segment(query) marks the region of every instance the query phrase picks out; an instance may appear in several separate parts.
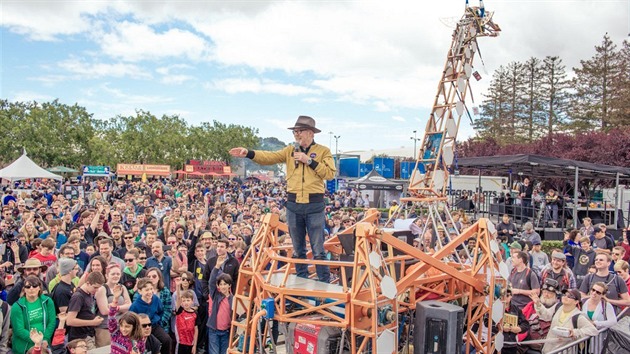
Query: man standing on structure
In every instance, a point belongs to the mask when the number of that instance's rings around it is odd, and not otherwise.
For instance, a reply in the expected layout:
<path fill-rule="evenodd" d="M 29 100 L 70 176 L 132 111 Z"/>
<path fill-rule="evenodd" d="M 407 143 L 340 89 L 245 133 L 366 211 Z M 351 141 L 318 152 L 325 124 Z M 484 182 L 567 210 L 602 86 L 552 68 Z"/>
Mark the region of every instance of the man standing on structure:
<path fill-rule="evenodd" d="M 324 241 L 325 209 L 324 196 L 325 186 L 324 181 L 335 178 L 336 170 L 332 154 L 328 148 L 314 142 L 314 134 L 321 132 L 315 125 L 315 120 L 307 116 L 299 116 L 294 127 L 287 128 L 293 131 L 295 143 L 281 150 L 272 152 L 251 150 L 241 147 L 233 148 L 229 151 L 232 156 L 239 157 L 246 157 L 261 165 L 270 165 L 280 163 L 286 163 L 286 176 L 288 196 L 286 215 L 290 234 L 294 248 L 293 258 L 306 259 L 306 235 L 308 233 L 314 260 L 326 260 L 325 251 L 323 245 Z M 320 281 L 328 283 L 330 279 L 330 272 L 328 266 L 322 265 L 316 265 L 316 271 Z M 306 278 L 309 276 L 307 264 L 296 264 L 297 276 Z"/>

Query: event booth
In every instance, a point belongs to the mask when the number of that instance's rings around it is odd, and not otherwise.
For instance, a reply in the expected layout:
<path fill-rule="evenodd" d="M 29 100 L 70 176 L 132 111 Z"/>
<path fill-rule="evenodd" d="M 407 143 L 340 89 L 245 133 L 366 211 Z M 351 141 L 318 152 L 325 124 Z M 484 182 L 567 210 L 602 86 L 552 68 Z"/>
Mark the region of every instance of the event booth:
<path fill-rule="evenodd" d="M 349 186 L 357 188 L 362 195 L 368 194 L 370 198 L 370 207 L 388 207 L 389 202 L 393 200 L 399 200 L 403 191 L 403 183 L 401 183 L 389 180 L 380 175 L 376 170 L 372 170 L 370 173 L 356 180 L 349 182 Z"/>

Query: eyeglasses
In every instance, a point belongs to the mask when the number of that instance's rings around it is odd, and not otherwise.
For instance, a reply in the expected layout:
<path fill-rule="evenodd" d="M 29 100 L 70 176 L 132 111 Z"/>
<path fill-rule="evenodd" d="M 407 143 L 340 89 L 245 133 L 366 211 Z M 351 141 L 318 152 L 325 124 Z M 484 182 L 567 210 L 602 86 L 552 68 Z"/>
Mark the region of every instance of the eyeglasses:
<path fill-rule="evenodd" d="M 139 260 L 143 261 L 148 259 L 145 257 L 140 257 Z"/>
<path fill-rule="evenodd" d="M 590 290 L 592 291 L 590 292 L 595 293 L 599 295 L 603 295 L 603 292 L 601 292 L 593 288 L 593 289 Z"/>
<path fill-rule="evenodd" d="M 77 345 L 76 348 L 88 349 L 86 348 L 88 348 L 86 344 L 79 344 L 81 345 Z"/>
<path fill-rule="evenodd" d="M 24 288 L 27 289 L 35 288 L 39 288 L 39 285 L 35 285 L 28 284 L 24 285 Z"/>
<path fill-rule="evenodd" d="M 129 263 L 127 262 L 132 262 L 136 259 L 125 259 L 125 262 Z"/>
<path fill-rule="evenodd" d="M 125 240 L 131 240 L 135 238 L 132 236 L 130 237 L 124 237 Z"/>
<path fill-rule="evenodd" d="M 294 130 L 293 131 L 293 135 L 298 135 L 303 132 L 307 130 L 305 129 L 296 129 Z"/>
<path fill-rule="evenodd" d="M 147 328 L 151 327 L 151 323 L 143 323 L 141 324 L 142 328 Z"/>
<path fill-rule="evenodd" d="M 149 278 L 154 279 L 158 278 L 158 276 L 156 275 L 152 275 L 150 276 L 149 277 Z"/>

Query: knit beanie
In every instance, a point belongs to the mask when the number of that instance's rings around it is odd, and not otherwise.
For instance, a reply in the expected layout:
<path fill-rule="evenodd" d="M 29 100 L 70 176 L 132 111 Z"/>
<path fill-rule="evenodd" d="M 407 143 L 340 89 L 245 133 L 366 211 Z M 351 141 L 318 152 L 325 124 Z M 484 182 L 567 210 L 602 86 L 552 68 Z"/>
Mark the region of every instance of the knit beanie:
<path fill-rule="evenodd" d="M 61 276 L 63 276 L 69 274 L 73 269 L 77 263 L 74 259 L 62 258 L 58 260 L 58 269 Z"/>

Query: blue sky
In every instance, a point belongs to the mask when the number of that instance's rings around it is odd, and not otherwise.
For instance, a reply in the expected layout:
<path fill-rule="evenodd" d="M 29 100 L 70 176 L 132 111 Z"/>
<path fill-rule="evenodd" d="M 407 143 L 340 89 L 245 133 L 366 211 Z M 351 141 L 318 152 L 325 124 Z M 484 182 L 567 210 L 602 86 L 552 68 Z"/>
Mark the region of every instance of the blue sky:
<path fill-rule="evenodd" d="M 83 105 L 99 119 L 133 114 L 136 109 L 147 110 L 156 115 L 178 114 L 192 124 L 215 120 L 258 128 L 261 136 L 274 136 L 287 142 L 293 139 L 286 128 L 294 123 L 298 115 L 312 115 L 323 133 L 315 139 L 328 146 L 331 132 L 339 137 L 339 151 L 412 147 L 413 129 L 421 138 L 454 29 L 448 26 L 462 15 L 465 1 L 228 1 L 57 1 L 1 0 L 1 70 L 0 97 L 15 101 L 59 99 L 62 103 Z M 475 102 L 467 102 L 470 107 L 479 105 L 494 69 L 513 60 L 526 60 L 532 56 L 560 55 L 568 69 L 591 57 L 606 31 L 617 45 L 630 33 L 630 0 L 589 1 L 537 0 L 530 1 L 486 0 L 485 4 L 503 30 L 499 38 L 481 38 L 480 47 L 485 66 L 476 58 L 475 67 L 483 77 L 482 81 L 471 83 Z M 474 132 L 464 117 L 459 138 L 472 136 Z"/>

